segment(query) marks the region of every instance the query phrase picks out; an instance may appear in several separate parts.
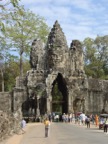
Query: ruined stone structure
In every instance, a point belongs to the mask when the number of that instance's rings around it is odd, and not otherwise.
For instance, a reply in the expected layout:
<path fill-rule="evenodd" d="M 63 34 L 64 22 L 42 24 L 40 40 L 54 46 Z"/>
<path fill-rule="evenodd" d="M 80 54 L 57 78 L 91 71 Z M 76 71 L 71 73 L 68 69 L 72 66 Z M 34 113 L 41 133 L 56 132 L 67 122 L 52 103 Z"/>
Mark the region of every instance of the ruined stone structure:
<path fill-rule="evenodd" d="M 91 113 L 98 114 L 105 111 L 108 112 L 108 81 L 104 80 L 89 78 L 85 75 L 84 68 L 83 52 L 81 43 L 77 40 L 73 40 L 69 48 L 67 44 L 66 39 L 58 22 L 56 21 L 48 37 L 47 44 L 44 46 L 41 40 L 34 40 L 31 47 L 30 58 L 31 70 L 27 71 L 26 76 L 22 78 L 16 77 L 16 85 L 13 89 L 12 93 L 0 93 L 0 117 L 1 121 L 0 126 L 1 131 L 0 136 L 0 141 L 3 137 L 3 135 L 9 135 L 10 132 L 16 132 L 19 128 L 20 123 L 22 116 L 31 117 L 38 117 L 45 114 L 57 111 L 63 113 L 75 112 L 74 113 L 81 111 L 88 114 Z"/>
<path fill-rule="evenodd" d="M 83 52 L 81 44 L 78 40 L 73 40 L 69 49 L 67 44 L 66 39 L 58 22 L 56 21 L 48 37 L 48 40 L 45 48 L 40 40 L 33 40 L 30 56 L 30 60 L 31 68 L 27 73 L 23 83 L 22 84 L 22 90 L 20 90 L 20 94 L 23 98 L 22 105 L 22 109 L 23 115 L 38 115 L 42 114 L 49 113 L 56 111 L 56 106 L 62 113 L 75 112 L 82 111 L 86 113 L 99 113 L 103 110 L 108 111 L 108 81 L 96 79 L 89 78 L 85 75 L 84 68 Z M 57 101 L 54 97 L 54 90 L 56 86 L 61 94 L 59 98 L 59 95 Z M 19 92 L 17 95 L 16 91 L 19 91 L 18 84 L 17 85 L 13 95 L 18 98 Z"/>
<path fill-rule="evenodd" d="M 20 106 L 20 107 L 16 107 L 19 108 L 15 111 L 13 111 L 13 97 L 12 93 L 6 92 L 0 92 L 0 141 L 1 141 L 18 132 L 19 132 L 20 128 L 20 123 L 22 116 L 21 110 L 20 113 L 19 110 L 21 109 L 21 100 L 16 102 L 19 104 L 16 104 Z"/>

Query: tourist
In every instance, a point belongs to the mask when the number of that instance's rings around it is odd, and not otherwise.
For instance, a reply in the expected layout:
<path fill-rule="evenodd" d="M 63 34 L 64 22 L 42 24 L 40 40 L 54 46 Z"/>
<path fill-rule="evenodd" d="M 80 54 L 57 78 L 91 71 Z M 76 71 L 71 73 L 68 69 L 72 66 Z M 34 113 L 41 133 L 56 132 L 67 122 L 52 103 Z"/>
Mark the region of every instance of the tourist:
<path fill-rule="evenodd" d="M 75 114 L 73 112 L 72 117 L 72 121 L 75 125 Z"/>
<path fill-rule="evenodd" d="M 86 117 L 86 122 L 87 128 L 90 128 L 90 120 L 91 120 L 89 116 Z"/>
<path fill-rule="evenodd" d="M 47 117 L 44 122 L 45 126 L 45 137 L 48 137 L 49 135 L 50 123 L 49 119 Z"/>
<path fill-rule="evenodd" d="M 72 122 L 72 113 L 70 113 L 69 116 L 68 120 L 69 118 L 69 122 Z"/>
<path fill-rule="evenodd" d="M 106 118 L 104 125 L 104 131 L 107 135 L 108 134 L 107 130 L 108 132 L 108 118 Z"/>
<path fill-rule="evenodd" d="M 65 122 L 66 120 L 66 114 L 64 112 L 62 116 L 62 121 Z"/>
<path fill-rule="evenodd" d="M 91 113 L 90 118 L 92 122 L 93 125 L 95 121 L 95 116 L 92 114 Z"/>
<path fill-rule="evenodd" d="M 84 113 L 81 113 L 79 117 L 80 117 L 81 120 L 83 125 L 85 124 L 85 121 L 86 117 Z"/>
<path fill-rule="evenodd" d="M 48 117 L 50 122 L 52 122 L 52 114 L 48 114 L 50 115 Z"/>
<path fill-rule="evenodd" d="M 55 116 L 56 123 L 57 122 L 59 122 L 59 118 L 60 118 L 58 114 Z"/>
<path fill-rule="evenodd" d="M 98 115 L 95 115 L 95 120 L 96 128 L 99 124 L 99 119 Z"/>
<path fill-rule="evenodd" d="M 25 122 L 24 117 L 21 122 L 21 129 L 23 135 L 25 132 L 26 120 Z"/>

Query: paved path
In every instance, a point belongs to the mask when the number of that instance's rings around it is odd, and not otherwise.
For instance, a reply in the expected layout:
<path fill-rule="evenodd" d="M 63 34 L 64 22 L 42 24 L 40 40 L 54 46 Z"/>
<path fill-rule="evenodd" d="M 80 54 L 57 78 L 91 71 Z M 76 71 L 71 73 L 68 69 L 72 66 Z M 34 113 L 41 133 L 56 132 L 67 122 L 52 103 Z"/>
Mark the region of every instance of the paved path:
<path fill-rule="evenodd" d="M 77 130 L 77 132 L 80 131 L 81 133 L 87 130 L 88 131 L 94 133 L 97 137 L 97 133 L 98 134 L 103 137 L 103 132 L 102 130 L 98 130 L 98 128 L 96 128 L 96 127 L 92 125 L 90 129 L 90 130 L 85 127 L 87 126 L 81 126 L 73 124 L 71 124 L 53 123 L 51 125 L 50 132 L 50 136 L 47 138 L 45 138 L 45 136 L 44 132 L 45 132 L 44 128 L 44 124 L 40 123 L 34 123 L 30 124 L 27 124 L 26 131 L 26 133 L 22 135 L 15 135 L 3 143 L 0 143 L 1 144 L 47 144 L 49 143 L 54 144 L 58 144 L 58 142 L 61 138 L 61 141 L 63 138 L 65 142 L 68 138 L 68 143 L 71 144 L 71 141 L 75 140 L 77 138 L 78 140 L 78 135 L 76 138 L 76 136 L 72 131 L 71 135 L 70 133 L 65 133 L 65 129 L 67 131 L 72 128 L 74 132 L 75 131 Z M 59 144 L 64 144 L 63 142 Z M 107 135 L 107 139 L 108 141 L 108 137 Z M 60 125 L 62 126 L 57 126 Z M 60 131 L 61 129 L 61 133 Z M 69 141 L 70 139 L 70 143 Z"/>
<path fill-rule="evenodd" d="M 44 124 L 37 125 L 35 126 L 31 126 L 29 130 L 30 131 L 26 131 L 28 132 L 24 135 L 23 139 L 22 139 L 20 144 L 49 144 L 47 143 L 52 144 L 57 144 L 56 139 L 56 134 L 57 132 L 55 131 L 58 131 L 54 129 L 52 133 L 52 131 L 53 127 L 55 127 L 53 123 L 52 122 L 50 129 L 50 136 L 47 138 L 45 138 L 45 131 Z"/>
<path fill-rule="evenodd" d="M 26 127 L 26 133 L 24 134 L 20 134 L 18 135 L 16 134 L 8 139 L 0 143 L 1 144 L 49 144 L 47 143 L 51 142 L 51 144 L 53 144 L 54 140 L 53 141 L 52 143 L 52 138 L 53 140 L 54 138 L 54 135 L 53 137 L 51 132 L 52 130 L 53 124 L 51 124 L 50 133 L 50 137 L 46 138 L 45 137 L 45 133 L 44 124 L 42 123 L 28 123 Z"/>

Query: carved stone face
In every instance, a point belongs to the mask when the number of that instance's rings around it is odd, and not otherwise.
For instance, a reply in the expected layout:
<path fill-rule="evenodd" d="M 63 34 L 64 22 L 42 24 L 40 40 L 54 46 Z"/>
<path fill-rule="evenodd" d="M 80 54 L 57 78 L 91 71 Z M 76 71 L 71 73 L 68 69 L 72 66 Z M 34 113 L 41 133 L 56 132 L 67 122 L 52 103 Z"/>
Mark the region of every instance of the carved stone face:
<path fill-rule="evenodd" d="M 63 60 L 63 55 L 61 55 L 61 52 L 57 51 L 56 52 L 50 49 L 48 52 L 48 63 L 50 68 L 54 68 L 52 67 L 59 65 L 61 61 L 62 63 Z"/>
<path fill-rule="evenodd" d="M 58 52 L 54 53 L 56 52 L 51 52 L 49 55 L 49 64 L 51 68 L 54 66 L 60 65 L 60 62 L 64 61 L 63 60 L 63 56 L 58 53 L 60 52 L 56 53 Z"/>

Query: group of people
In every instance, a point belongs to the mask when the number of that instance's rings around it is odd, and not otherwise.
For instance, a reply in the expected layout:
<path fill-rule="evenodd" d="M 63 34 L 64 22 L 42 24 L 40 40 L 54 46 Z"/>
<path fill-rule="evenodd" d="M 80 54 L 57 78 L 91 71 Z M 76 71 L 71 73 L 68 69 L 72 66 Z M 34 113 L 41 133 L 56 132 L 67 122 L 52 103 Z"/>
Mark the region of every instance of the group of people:
<path fill-rule="evenodd" d="M 87 125 L 87 128 L 91 128 L 90 127 L 91 122 L 97 126 L 95 127 L 99 126 L 99 120 L 100 122 L 99 117 L 98 115 L 93 116 L 95 115 L 86 115 L 83 113 L 79 114 L 81 115 L 70 114 L 66 114 L 64 112 L 61 118 L 63 123 L 64 122 L 66 123 L 68 122 L 81 125 Z M 52 116 L 50 115 L 46 115 L 48 116 L 44 119 L 45 131 L 45 137 L 48 137 L 49 135 L 50 125 L 52 121 Z M 25 130 L 26 122 L 23 118 L 21 122 L 21 127 L 22 133 L 25 133 Z M 107 133 L 108 129 L 108 118 L 106 118 L 106 120 L 104 122 L 104 132 Z M 58 117 L 57 117 L 58 119 L 60 118 Z"/>

